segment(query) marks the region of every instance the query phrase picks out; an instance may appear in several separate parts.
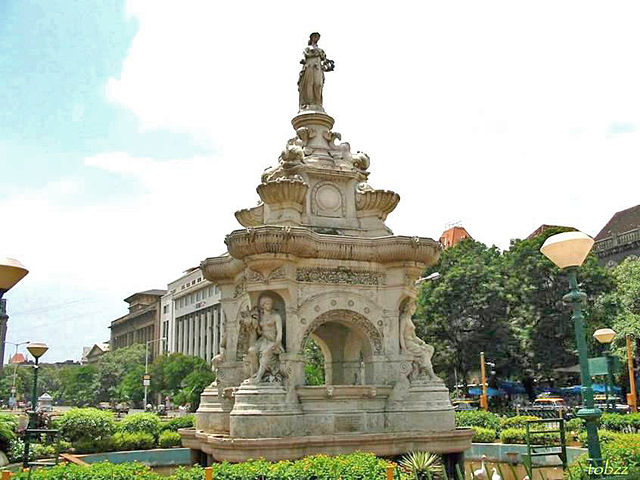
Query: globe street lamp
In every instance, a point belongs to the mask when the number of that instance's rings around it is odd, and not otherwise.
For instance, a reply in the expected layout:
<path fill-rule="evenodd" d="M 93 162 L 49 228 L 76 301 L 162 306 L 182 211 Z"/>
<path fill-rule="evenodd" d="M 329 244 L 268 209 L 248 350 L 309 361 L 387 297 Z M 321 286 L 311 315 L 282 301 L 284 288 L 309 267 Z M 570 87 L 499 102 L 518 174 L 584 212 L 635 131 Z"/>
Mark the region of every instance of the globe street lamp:
<path fill-rule="evenodd" d="M 577 271 L 587 257 L 594 243 L 592 238 L 581 232 L 567 232 L 549 236 L 539 251 L 561 269 L 566 269 L 569 278 L 570 292 L 563 297 L 564 301 L 572 304 L 572 315 L 579 358 L 583 407 L 577 412 L 577 416 L 584 420 L 587 433 L 588 450 L 591 464 L 600 465 L 602 461 L 601 450 L 598 437 L 597 422 L 602 413 L 594 404 L 592 382 L 589 369 L 587 349 L 581 305 L 587 298 L 586 294 L 579 290 L 577 280 Z"/>
<path fill-rule="evenodd" d="M 607 380 L 605 394 L 605 402 L 607 412 L 615 411 L 615 399 L 613 395 L 613 358 L 611 355 L 609 346 L 617 334 L 612 328 L 603 328 L 595 331 L 593 336 L 599 343 L 603 344 L 607 347 L 604 352 L 607 364 Z M 611 406 L 610 403 L 610 398 L 611 400 Z"/>
<path fill-rule="evenodd" d="M 26 347 L 29 352 L 35 358 L 34 369 L 34 377 L 32 394 L 31 409 L 28 413 L 29 415 L 29 422 L 27 430 L 25 433 L 23 464 L 23 468 L 29 468 L 29 444 L 30 434 L 29 430 L 36 428 L 36 415 L 37 393 L 38 361 L 40 357 L 48 350 L 48 346 L 46 344 L 37 342 L 30 342 L 28 346 Z"/>
<path fill-rule="evenodd" d="M 3 341 L 0 345 L 0 370 L 4 363 L 4 340 L 6 336 L 8 316 L 6 314 L 6 301 L 2 299 L 3 295 L 20 281 L 23 277 L 27 275 L 28 271 L 19 261 L 11 258 L 0 258 L 0 341 Z"/>

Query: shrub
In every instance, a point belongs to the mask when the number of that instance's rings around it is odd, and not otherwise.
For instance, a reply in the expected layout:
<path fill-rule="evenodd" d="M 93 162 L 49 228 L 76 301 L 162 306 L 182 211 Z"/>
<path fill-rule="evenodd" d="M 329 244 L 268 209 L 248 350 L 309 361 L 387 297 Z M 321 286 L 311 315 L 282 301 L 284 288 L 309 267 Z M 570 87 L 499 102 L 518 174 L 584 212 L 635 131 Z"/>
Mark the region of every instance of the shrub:
<path fill-rule="evenodd" d="M 10 442 L 9 447 L 6 453 L 9 461 L 13 463 L 21 462 L 23 460 L 24 450 L 24 442 L 20 439 L 15 439 Z M 34 460 L 33 450 L 30 450 L 29 455 L 29 460 Z"/>
<path fill-rule="evenodd" d="M 378 480 L 385 477 L 387 462 L 376 457 L 372 454 L 355 452 L 351 454 L 332 457 L 324 455 L 311 456 L 295 461 L 283 461 L 272 463 L 262 460 L 251 461 L 237 464 L 219 463 L 212 464 L 213 478 L 229 480 L 248 480 L 252 479 L 271 480 L 334 480 L 340 478 L 344 480 Z M 167 477 L 151 472 L 149 468 L 139 463 L 112 464 L 107 461 L 86 466 L 79 466 L 71 464 L 61 464 L 52 468 L 37 469 L 32 472 L 19 472 L 14 480 L 27 480 L 28 476 L 33 480 L 192 480 L 202 480 L 204 476 L 203 468 L 197 466 L 190 468 L 181 467 L 172 475 Z"/>
<path fill-rule="evenodd" d="M 112 412 L 98 410 L 95 408 L 74 408 L 64 413 L 58 422 L 60 432 L 63 438 L 72 442 L 96 440 L 107 438 L 112 434 L 115 428 L 115 424 Z"/>
<path fill-rule="evenodd" d="M 491 443 L 495 441 L 497 434 L 496 430 L 482 427 L 471 427 L 474 432 L 472 441 L 479 443 Z"/>
<path fill-rule="evenodd" d="M 412 478 L 430 480 L 440 475 L 443 471 L 443 467 L 441 459 L 438 455 L 426 452 L 410 452 L 401 459 L 399 463 L 400 467 L 406 472 L 410 474 Z"/>
<path fill-rule="evenodd" d="M 503 444 L 526 444 L 526 429 L 522 428 L 508 428 L 500 431 L 500 439 Z M 543 445 L 556 445 L 560 444 L 560 437 L 558 433 L 544 433 L 542 434 L 535 434 L 531 435 L 532 444 Z M 542 428 L 538 429 L 542 431 Z"/>
<path fill-rule="evenodd" d="M 612 468 L 623 467 L 628 467 L 627 476 L 623 477 L 631 479 L 640 478 L 640 434 L 627 434 L 612 432 L 608 432 L 602 435 L 606 431 L 600 431 L 603 462 Z M 565 475 L 565 478 L 576 480 L 587 479 L 588 454 L 579 457 L 575 462 L 570 465 L 568 470 Z"/>
<path fill-rule="evenodd" d="M 151 471 L 149 467 L 137 462 L 130 463 L 114 464 L 108 462 L 94 463 L 87 467 L 71 464 L 60 464 L 50 468 L 36 469 L 31 472 L 19 472 L 15 478 L 17 480 L 25 480 L 29 479 L 34 480 L 108 480 L 167 480 L 167 478 Z M 200 478 L 204 478 L 203 474 Z"/>
<path fill-rule="evenodd" d="M 144 450 L 153 448 L 155 445 L 155 439 L 151 434 L 144 432 L 137 432 L 133 433 L 123 432 L 118 432 L 112 436 L 112 441 L 114 449 L 119 451 L 126 450 Z"/>
<path fill-rule="evenodd" d="M 175 417 L 168 421 L 163 423 L 162 430 L 176 431 L 181 428 L 192 428 L 195 423 L 195 415 L 186 415 L 181 417 Z"/>
<path fill-rule="evenodd" d="M 112 437 L 105 437 L 107 438 L 94 439 L 86 439 L 78 440 L 72 443 L 73 448 L 75 453 L 95 453 L 108 452 L 114 450 L 114 446 L 112 441 Z"/>
<path fill-rule="evenodd" d="M 507 418 L 501 418 L 500 421 L 501 428 L 505 429 L 508 428 L 526 428 L 527 421 L 539 420 L 540 418 L 535 416 L 527 415 L 518 415 L 520 416 L 515 416 Z"/>
<path fill-rule="evenodd" d="M 150 434 L 154 439 L 157 438 L 162 426 L 162 422 L 158 416 L 153 413 L 142 412 L 128 415 L 119 423 L 119 431 L 125 433 L 137 433 L 141 432 Z"/>
<path fill-rule="evenodd" d="M 166 430 L 161 433 L 158 440 L 158 445 L 163 448 L 168 448 L 181 445 L 181 435 L 178 433 L 170 430 Z"/>
<path fill-rule="evenodd" d="M 52 458 L 56 456 L 56 448 L 54 444 L 47 445 L 43 445 L 38 443 L 35 443 L 30 446 L 33 450 L 33 454 L 36 459 L 48 458 Z"/>
<path fill-rule="evenodd" d="M 492 429 L 498 431 L 500 430 L 500 419 L 496 414 L 482 410 L 478 410 L 476 411 L 465 411 L 455 412 L 457 426 L 474 427 L 474 426 Z"/>
<path fill-rule="evenodd" d="M 568 432 L 572 432 L 579 433 L 584 430 L 584 422 L 582 419 L 578 418 L 574 418 L 565 422 L 565 430 Z"/>
<path fill-rule="evenodd" d="M 640 433 L 640 413 L 623 414 L 611 413 L 604 413 L 600 419 L 600 427 L 607 430 L 626 433 Z"/>

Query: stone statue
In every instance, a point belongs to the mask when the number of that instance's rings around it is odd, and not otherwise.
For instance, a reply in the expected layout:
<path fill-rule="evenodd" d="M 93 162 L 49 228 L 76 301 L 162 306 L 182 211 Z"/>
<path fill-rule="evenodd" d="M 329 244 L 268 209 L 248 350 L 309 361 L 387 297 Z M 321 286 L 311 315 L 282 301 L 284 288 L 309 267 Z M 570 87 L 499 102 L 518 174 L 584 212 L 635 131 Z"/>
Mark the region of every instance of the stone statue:
<path fill-rule="evenodd" d="M 335 63 L 331 60 L 327 59 L 324 51 L 316 45 L 321 37 L 319 33 L 315 32 L 310 35 L 308 45 L 303 52 L 304 58 L 300 62 L 303 66 L 300 72 L 298 81 L 299 99 L 299 107 L 301 111 L 306 109 L 324 111 L 322 107 L 323 101 L 323 96 L 324 72 L 334 71 Z"/>
<path fill-rule="evenodd" d="M 431 361 L 435 349 L 418 337 L 415 332 L 416 327 L 412 321 L 412 317 L 416 309 L 415 302 L 409 301 L 403 309 L 400 315 L 400 344 L 402 353 L 412 355 L 414 358 L 413 362 L 417 367 L 417 371 L 413 372 L 414 376 L 422 377 L 426 376 L 429 380 L 440 381 L 440 378 L 435 375 Z"/>
<path fill-rule="evenodd" d="M 245 382 L 255 384 L 263 382 L 265 379 L 272 382 L 280 380 L 281 374 L 279 367 L 279 354 L 283 352 L 282 341 L 283 322 L 279 313 L 273 311 L 273 299 L 265 296 L 260 299 L 259 303 L 258 318 L 254 320 L 253 327 L 254 335 L 248 350 L 248 358 L 250 363 L 251 373 L 250 378 Z"/>

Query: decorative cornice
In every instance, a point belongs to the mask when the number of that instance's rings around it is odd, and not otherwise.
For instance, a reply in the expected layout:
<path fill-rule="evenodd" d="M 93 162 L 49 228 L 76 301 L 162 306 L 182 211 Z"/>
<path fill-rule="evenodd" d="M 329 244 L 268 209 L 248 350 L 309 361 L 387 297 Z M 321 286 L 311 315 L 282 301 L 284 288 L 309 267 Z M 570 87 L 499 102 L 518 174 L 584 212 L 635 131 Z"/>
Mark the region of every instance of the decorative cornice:
<path fill-rule="evenodd" d="M 230 255 L 239 260 L 251 255 L 270 254 L 291 255 L 295 257 L 376 262 L 380 263 L 403 262 L 417 262 L 429 267 L 437 262 L 441 249 L 441 244 L 431 239 L 418 237 L 394 236 L 376 237 L 372 238 L 319 234 L 303 227 L 260 226 L 255 228 L 235 231 L 228 235 L 225 240 Z"/>

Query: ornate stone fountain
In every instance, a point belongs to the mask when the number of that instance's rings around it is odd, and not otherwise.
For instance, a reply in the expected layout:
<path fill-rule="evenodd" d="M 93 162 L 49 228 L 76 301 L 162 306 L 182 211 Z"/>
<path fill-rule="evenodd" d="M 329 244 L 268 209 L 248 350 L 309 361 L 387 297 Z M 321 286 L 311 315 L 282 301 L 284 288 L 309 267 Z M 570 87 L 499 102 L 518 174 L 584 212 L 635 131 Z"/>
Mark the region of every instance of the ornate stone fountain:
<path fill-rule="evenodd" d="M 239 461 L 261 457 L 271 460 L 292 459 L 315 453 L 337 454 L 361 449 L 389 457 L 418 449 L 456 455 L 471 446 L 471 432 L 456 429 L 448 390 L 430 367 L 433 348 L 416 337 L 411 317 L 415 309 L 416 279 L 439 258 L 440 243 L 428 238 L 395 236 L 383 221 L 399 202 L 399 194 L 368 185 L 370 159 L 365 153 L 353 151 L 333 129 L 334 121 L 322 108 L 323 75 L 335 66 L 317 45 L 319 34 L 311 34 L 299 79 L 300 109 L 292 121 L 296 135 L 287 142 L 276 166 L 266 169 L 256 190 L 261 200 L 257 207 L 241 210 L 234 214 L 243 227 L 226 236 L 227 254 L 202 261 L 203 276 L 220 286 L 222 311 L 221 353 L 212 360 L 218 379 L 202 393 L 195 430 L 182 430 L 183 444 L 213 460 Z M 305 386 L 303 348 L 310 337 L 319 345 L 325 360 L 325 386 Z"/>

